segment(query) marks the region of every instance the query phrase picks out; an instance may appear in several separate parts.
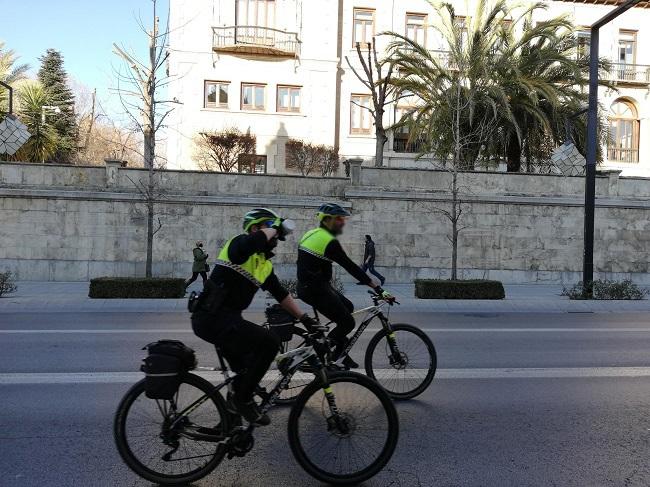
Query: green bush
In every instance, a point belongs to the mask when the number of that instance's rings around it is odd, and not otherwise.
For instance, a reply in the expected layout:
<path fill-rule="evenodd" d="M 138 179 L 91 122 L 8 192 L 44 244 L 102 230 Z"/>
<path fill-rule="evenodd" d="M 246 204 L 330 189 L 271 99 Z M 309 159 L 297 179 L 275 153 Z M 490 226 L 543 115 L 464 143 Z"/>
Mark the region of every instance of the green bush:
<path fill-rule="evenodd" d="M 427 279 L 415 279 L 415 297 L 422 299 L 505 299 L 505 291 L 501 282 L 489 280 L 449 280 Z"/>
<path fill-rule="evenodd" d="M 572 300 L 592 299 L 601 300 L 643 300 L 648 293 L 646 289 L 639 288 L 635 283 L 630 280 L 624 280 L 619 282 L 608 280 L 596 280 L 592 282 L 593 290 L 593 296 L 589 296 L 585 287 L 581 281 L 570 288 L 563 288 L 561 295 L 569 297 Z"/>
<path fill-rule="evenodd" d="M 9 294 L 17 291 L 17 287 L 15 283 L 14 275 L 10 270 L 5 272 L 0 272 L 0 298 L 5 294 Z"/>
<path fill-rule="evenodd" d="M 185 296 L 184 279 L 180 278 L 140 278 L 118 277 L 101 277 L 90 280 L 89 295 L 90 298 L 181 298 Z"/>

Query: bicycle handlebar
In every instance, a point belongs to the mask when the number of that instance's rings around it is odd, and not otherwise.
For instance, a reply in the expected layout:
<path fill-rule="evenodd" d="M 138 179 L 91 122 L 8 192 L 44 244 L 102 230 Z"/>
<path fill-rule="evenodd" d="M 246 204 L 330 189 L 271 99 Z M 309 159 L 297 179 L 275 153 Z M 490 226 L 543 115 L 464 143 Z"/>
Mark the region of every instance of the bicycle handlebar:
<path fill-rule="evenodd" d="M 393 297 L 393 299 L 388 300 L 384 298 L 379 294 L 373 291 L 369 290 L 367 294 L 370 294 L 373 301 L 375 305 L 379 305 L 379 301 L 383 301 L 387 303 L 391 306 L 395 304 L 399 305 L 402 304 Z"/>

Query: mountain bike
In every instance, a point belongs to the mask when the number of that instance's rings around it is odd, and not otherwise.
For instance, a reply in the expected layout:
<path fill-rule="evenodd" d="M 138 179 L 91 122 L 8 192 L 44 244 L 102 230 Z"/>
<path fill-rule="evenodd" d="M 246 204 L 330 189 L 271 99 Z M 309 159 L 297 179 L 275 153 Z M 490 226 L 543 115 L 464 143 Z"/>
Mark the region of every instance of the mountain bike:
<path fill-rule="evenodd" d="M 428 388 L 434 378 L 437 366 L 437 357 L 434 344 L 424 331 L 413 325 L 402 323 L 391 323 L 389 319 L 390 306 L 398 301 L 388 302 L 376 293 L 368 290 L 374 305 L 353 312 L 353 316 L 364 316 L 356 331 L 350 338 L 344 353 L 335 361 L 330 360 L 331 353 L 327 355 L 325 365 L 332 369 L 343 369 L 342 362 L 344 357 L 354 346 L 361 335 L 373 320 L 377 319 L 382 328 L 371 339 L 365 352 L 364 367 L 367 376 L 377 381 L 393 399 L 402 400 L 414 398 Z M 277 402 L 281 404 L 290 404 L 312 378 L 304 373 L 298 375 L 282 392 Z M 303 345 L 301 337 L 296 335 L 289 341 L 283 341 L 283 350 Z M 324 326 L 328 327 L 333 324 L 329 322 Z M 315 310 L 316 320 L 320 318 Z"/>
<path fill-rule="evenodd" d="M 360 374 L 342 371 L 332 372 L 324 366 L 323 360 L 327 350 L 323 333 L 295 328 L 294 332 L 304 341 L 304 345 L 279 356 L 278 380 L 269 392 L 259 386 L 256 395 L 262 412 L 268 412 L 301 365 L 309 364 L 314 377 L 295 399 L 288 420 L 289 445 L 297 462 L 312 476 L 320 481 L 335 484 L 355 484 L 369 479 L 381 470 L 391 458 L 398 440 L 398 416 L 390 397 L 377 383 Z M 178 390 L 171 400 L 148 399 L 145 394 L 145 379 L 133 385 L 120 402 L 114 420 L 114 436 L 119 453 L 125 462 L 135 473 L 149 481 L 165 485 L 178 485 L 196 481 L 210 474 L 224 458 L 243 457 L 253 448 L 255 426 L 244 422 L 243 418 L 228 411 L 221 390 L 231 390 L 233 378 L 221 354 L 217 351 L 220 367 L 198 369 L 223 374 L 224 380 L 216 386 L 195 373 L 183 373 Z"/>

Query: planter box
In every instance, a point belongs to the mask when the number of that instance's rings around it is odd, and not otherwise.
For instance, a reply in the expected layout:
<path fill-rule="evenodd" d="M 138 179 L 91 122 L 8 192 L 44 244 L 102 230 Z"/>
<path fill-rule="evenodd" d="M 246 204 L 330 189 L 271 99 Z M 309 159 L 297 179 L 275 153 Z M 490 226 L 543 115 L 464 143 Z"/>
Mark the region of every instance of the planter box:
<path fill-rule="evenodd" d="M 138 278 L 116 277 L 101 277 L 90 280 L 89 295 L 90 298 L 102 298 L 106 299 L 121 298 L 131 299 L 132 298 L 181 298 L 185 296 L 184 279 L 180 278 Z"/>
<path fill-rule="evenodd" d="M 415 297 L 422 299 L 505 299 L 505 294 L 504 287 L 500 281 L 486 280 L 457 280 L 415 279 Z"/>

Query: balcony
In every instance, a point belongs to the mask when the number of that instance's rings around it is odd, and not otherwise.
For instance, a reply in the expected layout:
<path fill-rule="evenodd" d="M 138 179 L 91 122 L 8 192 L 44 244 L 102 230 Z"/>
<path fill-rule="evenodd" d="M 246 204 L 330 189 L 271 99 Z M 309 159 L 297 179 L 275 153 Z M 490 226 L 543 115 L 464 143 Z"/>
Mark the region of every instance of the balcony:
<path fill-rule="evenodd" d="M 650 85 L 650 65 L 644 65 L 624 63 L 612 63 L 610 71 L 606 76 L 606 79 L 615 83 L 646 86 Z"/>
<path fill-rule="evenodd" d="M 255 26 L 231 26 L 227 27 L 213 27 L 213 51 L 236 54 L 270 56 L 288 58 L 298 58 L 300 51 L 300 42 L 296 33 L 271 28 Z"/>
<path fill-rule="evenodd" d="M 405 153 L 418 154 L 422 152 L 424 148 L 424 145 L 422 141 L 418 140 L 409 141 L 408 138 L 398 137 L 393 138 L 393 151 L 397 153 Z"/>
<path fill-rule="evenodd" d="M 609 147 L 608 150 L 608 161 L 611 162 L 636 163 L 638 163 L 639 159 L 638 149 L 617 148 L 613 148 Z"/>

